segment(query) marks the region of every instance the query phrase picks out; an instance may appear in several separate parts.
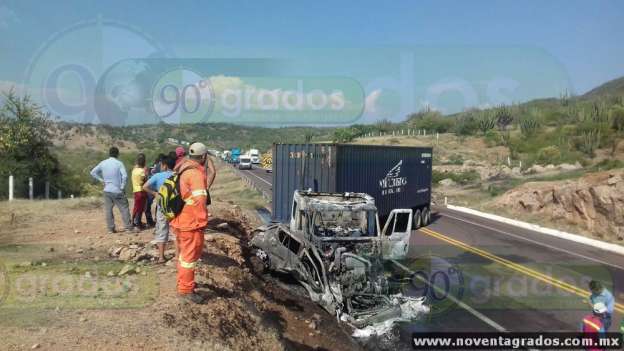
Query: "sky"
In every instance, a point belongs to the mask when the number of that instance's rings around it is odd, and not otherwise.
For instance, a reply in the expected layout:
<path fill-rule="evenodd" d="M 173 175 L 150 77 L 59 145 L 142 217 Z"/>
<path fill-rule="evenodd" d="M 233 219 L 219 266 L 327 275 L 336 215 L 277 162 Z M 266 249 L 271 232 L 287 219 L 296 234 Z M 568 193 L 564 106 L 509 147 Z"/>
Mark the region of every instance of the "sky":
<path fill-rule="evenodd" d="M 426 106 L 446 113 L 569 93 L 581 94 L 611 79 L 623 76 L 624 2 L 618 0 L 516 1 L 317 1 L 308 3 L 276 1 L 74 1 L 52 2 L 19 0 L 0 2 L 0 90 L 13 86 L 18 92 L 26 92 L 64 120 L 118 124 L 151 122 L 151 117 L 182 121 L 210 116 L 210 121 L 230 121 L 254 124 L 298 124 L 367 123 L 383 118 L 398 120 Z M 183 88 L 190 84 L 199 87 L 203 78 L 211 86 L 204 91 Z M 172 115 L 164 117 L 162 112 L 171 104 Z M 239 99 L 242 109 L 227 109 Z M 322 92 L 306 101 L 313 88 Z M 251 94 L 251 102 L 243 107 L 246 94 Z M 198 96 L 202 106 L 194 112 Z"/>

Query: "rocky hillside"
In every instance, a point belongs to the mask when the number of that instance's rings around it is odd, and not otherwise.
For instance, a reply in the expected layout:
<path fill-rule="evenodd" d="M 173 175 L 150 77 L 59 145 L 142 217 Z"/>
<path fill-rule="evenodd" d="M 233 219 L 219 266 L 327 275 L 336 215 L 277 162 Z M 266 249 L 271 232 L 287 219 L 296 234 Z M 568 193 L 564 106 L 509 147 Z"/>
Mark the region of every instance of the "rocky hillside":
<path fill-rule="evenodd" d="M 592 173 L 575 180 L 544 182 L 529 182 L 507 192 L 501 196 L 495 201 L 494 206 L 499 208 L 513 211 L 521 215 L 532 215 L 557 224 L 568 225 L 582 229 L 595 238 L 618 243 L 623 243 L 624 237 L 624 168 L 605 172 Z"/>

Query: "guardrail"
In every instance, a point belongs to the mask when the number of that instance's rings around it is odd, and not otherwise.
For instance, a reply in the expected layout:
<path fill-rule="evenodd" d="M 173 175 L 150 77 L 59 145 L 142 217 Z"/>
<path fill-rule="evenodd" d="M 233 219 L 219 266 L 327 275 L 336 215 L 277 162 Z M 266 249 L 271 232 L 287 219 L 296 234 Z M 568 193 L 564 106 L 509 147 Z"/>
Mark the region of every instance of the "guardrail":
<path fill-rule="evenodd" d="M 238 176 L 242 179 L 244 184 L 248 187 L 259 192 L 263 197 L 266 201 L 271 202 L 272 196 L 272 195 L 264 191 L 264 190 L 257 186 L 255 182 L 249 177 L 238 169 L 235 165 L 227 163 L 221 160 L 217 160 L 227 166 L 231 167 Z"/>

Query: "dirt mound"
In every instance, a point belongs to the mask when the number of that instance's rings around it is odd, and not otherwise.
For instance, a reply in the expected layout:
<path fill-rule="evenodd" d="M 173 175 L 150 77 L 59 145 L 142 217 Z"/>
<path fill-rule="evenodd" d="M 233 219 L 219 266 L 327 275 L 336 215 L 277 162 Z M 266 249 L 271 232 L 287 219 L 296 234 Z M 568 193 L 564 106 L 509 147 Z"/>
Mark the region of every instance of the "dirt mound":
<path fill-rule="evenodd" d="M 208 349 L 219 349 L 242 350 L 254 349 L 277 350 L 283 350 L 284 346 L 280 340 L 276 330 L 262 323 L 262 314 L 255 306 L 247 301 L 242 301 L 238 299 L 217 297 L 208 301 L 205 305 L 198 306 L 186 304 L 180 306 L 180 310 L 175 313 L 163 313 L 163 322 L 167 327 L 174 328 L 180 335 L 195 341 L 200 345 Z"/>
<path fill-rule="evenodd" d="M 624 170 L 614 170 L 614 171 L 594 173 L 575 180 L 551 182 L 537 182 L 527 183 L 502 195 L 495 203 L 496 208 L 509 208 L 522 213 L 534 214 L 555 222 L 560 221 L 584 229 L 597 238 L 615 242 L 622 242 L 624 238 Z"/>
<path fill-rule="evenodd" d="M 161 323 L 163 327 L 172 329 L 184 340 L 189 341 L 189 345 L 198 349 L 235 350 L 263 349 L 270 350 L 295 350 L 331 349 L 352 350 L 360 349 L 341 328 L 333 316 L 328 315 L 305 297 L 297 296 L 282 288 L 278 280 L 269 276 L 256 276 L 251 272 L 247 244 L 250 225 L 233 217 L 243 218 L 239 214 L 226 212 L 222 217 L 212 218 L 205 235 L 205 247 L 196 271 L 197 293 L 206 299 L 200 306 L 177 301 L 161 312 Z M 128 261 L 145 260 L 151 248 L 131 246 L 120 250 L 121 254 L 129 250 L 135 254 Z"/>

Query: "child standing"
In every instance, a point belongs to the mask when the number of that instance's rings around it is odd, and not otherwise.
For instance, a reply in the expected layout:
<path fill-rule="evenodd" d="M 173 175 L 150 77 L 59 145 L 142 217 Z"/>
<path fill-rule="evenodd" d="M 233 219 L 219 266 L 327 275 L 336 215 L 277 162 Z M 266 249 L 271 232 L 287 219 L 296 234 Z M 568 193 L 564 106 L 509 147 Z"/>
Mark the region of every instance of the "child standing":
<path fill-rule="evenodd" d="M 164 263 L 166 260 L 164 255 L 166 243 L 169 241 L 169 223 L 165 217 L 160 205 L 160 201 L 158 201 L 158 191 L 164 183 L 173 173 L 172 169 L 174 168 L 176 159 L 164 156 L 160 164 L 160 172 L 153 175 L 144 185 L 142 189 L 147 192 L 153 195 L 157 203 L 156 214 L 155 239 L 154 241 L 158 247 L 159 255 L 158 263 Z"/>

